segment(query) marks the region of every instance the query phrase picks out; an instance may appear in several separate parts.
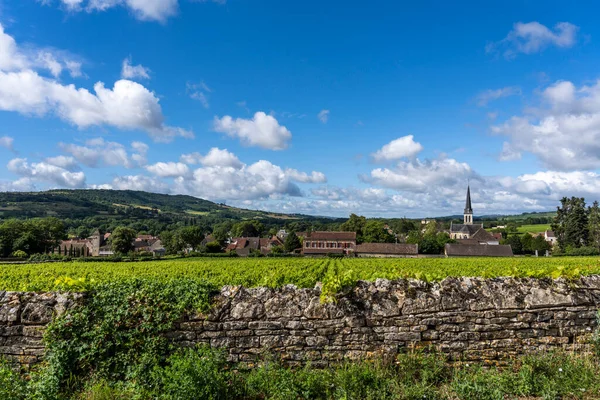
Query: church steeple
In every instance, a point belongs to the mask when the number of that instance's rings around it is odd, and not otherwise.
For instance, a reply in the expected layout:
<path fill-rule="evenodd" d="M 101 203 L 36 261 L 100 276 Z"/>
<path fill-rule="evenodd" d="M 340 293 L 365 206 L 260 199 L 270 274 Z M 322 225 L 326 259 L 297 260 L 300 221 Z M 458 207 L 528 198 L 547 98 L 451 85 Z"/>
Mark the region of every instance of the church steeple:
<path fill-rule="evenodd" d="M 473 223 L 473 212 L 471 202 L 470 190 L 470 186 L 468 185 L 466 198 L 466 202 L 464 212 L 464 224 L 465 224 L 469 225 Z"/>

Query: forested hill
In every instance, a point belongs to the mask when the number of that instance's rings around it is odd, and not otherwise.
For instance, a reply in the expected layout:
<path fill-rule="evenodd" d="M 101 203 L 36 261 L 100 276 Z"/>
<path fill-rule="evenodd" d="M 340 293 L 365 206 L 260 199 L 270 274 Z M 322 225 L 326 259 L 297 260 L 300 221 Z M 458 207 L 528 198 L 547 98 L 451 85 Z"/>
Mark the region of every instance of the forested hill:
<path fill-rule="evenodd" d="M 14 218 L 57 217 L 64 221 L 72 234 L 84 235 L 92 230 L 98 229 L 109 231 L 119 225 L 131 226 L 141 231 L 157 233 L 174 225 L 184 225 L 191 224 L 204 226 L 210 231 L 212 226 L 223 221 L 235 221 L 257 219 L 267 226 L 282 226 L 293 221 L 330 222 L 334 220 L 324 217 L 317 217 L 295 214 L 281 214 L 236 208 L 186 195 L 168 195 L 138 191 L 120 190 L 105 190 L 88 189 L 84 190 L 54 190 L 42 192 L 0 192 L 0 219 Z M 77 229 L 83 230 L 78 234 Z"/>

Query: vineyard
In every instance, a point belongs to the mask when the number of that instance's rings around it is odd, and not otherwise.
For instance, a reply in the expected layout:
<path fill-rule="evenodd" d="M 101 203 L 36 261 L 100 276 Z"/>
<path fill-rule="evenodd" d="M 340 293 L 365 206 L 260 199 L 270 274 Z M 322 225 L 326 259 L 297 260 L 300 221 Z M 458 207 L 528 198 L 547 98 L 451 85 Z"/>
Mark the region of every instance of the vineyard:
<path fill-rule="evenodd" d="M 326 292 L 334 292 L 359 280 L 414 278 L 430 281 L 438 281 L 450 276 L 462 276 L 492 278 L 502 276 L 525 277 L 571 277 L 600 273 L 600 257 L 575 257 L 533 258 L 479 258 L 459 259 L 433 258 L 411 259 L 330 259 L 286 258 L 196 258 L 139 262 L 72 262 L 11 265 L 0 265 L 0 290 L 24 291 L 85 290 L 97 283 L 118 281 L 130 278 L 148 278 L 161 281 L 183 278 L 206 282 L 216 287 L 232 285 L 279 287 L 288 284 L 293 284 L 299 287 L 313 287 L 318 282 L 322 282 Z"/>

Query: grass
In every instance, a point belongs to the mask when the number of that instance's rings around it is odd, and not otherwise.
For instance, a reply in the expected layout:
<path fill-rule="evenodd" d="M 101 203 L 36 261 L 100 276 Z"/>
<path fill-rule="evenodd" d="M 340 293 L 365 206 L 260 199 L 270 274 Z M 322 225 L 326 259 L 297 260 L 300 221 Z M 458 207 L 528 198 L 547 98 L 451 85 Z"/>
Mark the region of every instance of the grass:
<path fill-rule="evenodd" d="M 359 280 L 414 278 L 430 281 L 440 281 L 447 277 L 480 277 L 487 278 L 507 276 L 520 277 L 560 277 L 573 278 L 582 275 L 600 274 L 600 257 L 559 257 L 553 258 L 516 257 L 512 258 L 359 259 L 263 258 L 195 258 L 132 262 L 68 262 L 33 264 L 0 264 L 0 290 L 29 291 L 45 291 L 84 288 L 94 283 L 119 281 L 130 278 L 150 278 L 168 281 L 175 278 L 185 278 L 209 283 L 215 286 L 233 285 L 278 287 L 288 284 L 293 284 L 299 287 L 314 287 L 317 282 L 322 282 L 329 292 L 334 292 Z"/>
<path fill-rule="evenodd" d="M 518 232 L 521 233 L 542 233 L 546 231 L 547 230 L 551 230 L 551 228 L 550 224 L 537 224 L 533 225 L 523 225 L 519 227 L 518 228 Z"/>

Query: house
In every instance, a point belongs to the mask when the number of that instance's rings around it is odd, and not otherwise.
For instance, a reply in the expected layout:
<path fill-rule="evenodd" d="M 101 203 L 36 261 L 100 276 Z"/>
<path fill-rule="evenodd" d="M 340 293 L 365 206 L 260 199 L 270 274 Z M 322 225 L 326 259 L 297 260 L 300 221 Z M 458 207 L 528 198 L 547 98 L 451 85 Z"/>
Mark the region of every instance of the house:
<path fill-rule="evenodd" d="M 275 235 L 270 238 L 260 238 L 260 249 L 261 253 L 265 255 L 270 253 L 272 251 L 273 247 L 282 246 L 283 246 L 283 243 L 278 236 Z"/>
<path fill-rule="evenodd" d="M 54 251 L 61 255 L 80 256 L 91 256 L 93 252 L 93 246 L 91 241 L 87 239 L 72 239 L 60 241 L 58 248 Z"/>
<path fill-rule="evenodd" d="M 446 257 L 512 257 L 513 255 L 512 249 L 510 245 L 491 245 L 469 244 L 446 244 L 445 249 L 445 253 Z"/>
<path fill-rule="evenodd" d="M 205 237 L 202 241 L 200 245 L 202 247 L 206 247 L 207 244 L 212 242 L 216 240 L 212 234 L 210 234 L 206 236 Z"/>
<path fill-rule="evenodd" d="M 282 229 L 278 231 L 276 235 L 283 243 L 289 234 L 285 229 L 284 229 Z"/>
<path fill-rule="evenodd" d="M 551 230 L 546 230 L 544 233 L 544 237 L 547 242 L 549 242 L 553 247 L 557 241 L 557 239 L 554 232 Z"/>
<path fill-rule="evenodd" d="M 305 255 L 309 255 L 314 256 L 332 254 L 353 254 L 356 249 L 356 232 L 336 232 L 316 231 L 307 234 L 304 239 L 302 253 Z"/>
<path fill-rule="evenodd" d="M 252 251 L 260 251 L 260 237 L 243 237 L 241 238 L 232 238 L 229 244 L 226 249 L 226 252 L 230 252 L 232 251 L 236 252 L 238 256 L 243 257 L 249 256 Z"/>
<path fill-rule="evenodd" d="M 113 251 L 111 246 L 109 245 L 104 245 L 99 248 L 98 256 L 103 257 L 113 256 L 114 255 L 114 251 Z"/>
<path fill-rule="evenodd" d="M 499 245 L 499 240 L 492 234 L 488 232 L 483 228 L 479 228 L 470 238 L 466 239 L 456 239 L 459 244 L 465 244 L 472 245 L 470 244 L 492 245 Z"/>
<path fill-rule="evenodd" d="M 153 241 L 153 242 L 150 246 L 150 252 L 152 252 L 154 256 L 164 256 L 166 252 L 166 250 L 163 245 L 160 239 L 157 239 Z"/>
<path fill-rule="evenodd" d="M 355 253 L 357 257 L 370 257 L 379 258 L 402 257 L 414 257 L 418 255 L 418 245 L 416 244 L 381 243 L 365 243 L 356 246 L 356 250 Z"/>

